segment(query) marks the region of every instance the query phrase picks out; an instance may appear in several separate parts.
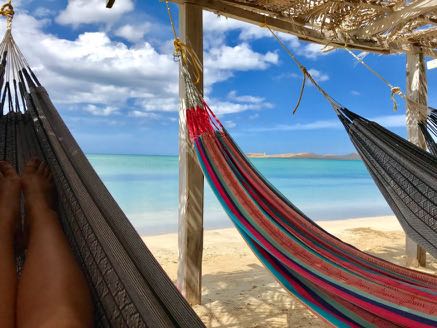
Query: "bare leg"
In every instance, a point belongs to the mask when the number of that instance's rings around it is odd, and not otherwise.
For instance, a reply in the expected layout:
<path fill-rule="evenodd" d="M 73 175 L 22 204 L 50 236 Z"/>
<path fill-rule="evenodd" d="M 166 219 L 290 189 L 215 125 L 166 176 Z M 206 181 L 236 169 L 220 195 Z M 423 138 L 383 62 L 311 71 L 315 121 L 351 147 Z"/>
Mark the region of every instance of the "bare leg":
<path fill-rule="evenodd" d="M 22 184 L 25 200 L 26 217 L 29 228 L 29 236 L 27 256 L 22 275 L 18 288 L 17 307 L 17 327 L 72 327 L 91 327 L 93 322 L 91 297 L 85 279 L 76 262 L 60 225 L 55 208 L 55 193 L 50 171 L 46 165 L 38 160 L 32 160 L 25 167 L 22 179 Z"/>
<path fill-rule="evenodd" d="M 0 327 L 11 328 L 15 327 L 15 309 L 17 284 L 16 269 L 14 246 L 14 239 L 16 228 L 16 223 L 20 213 L 20 179 L 15 170 L 8 162 L 0 162 L 0 255 Z"/>

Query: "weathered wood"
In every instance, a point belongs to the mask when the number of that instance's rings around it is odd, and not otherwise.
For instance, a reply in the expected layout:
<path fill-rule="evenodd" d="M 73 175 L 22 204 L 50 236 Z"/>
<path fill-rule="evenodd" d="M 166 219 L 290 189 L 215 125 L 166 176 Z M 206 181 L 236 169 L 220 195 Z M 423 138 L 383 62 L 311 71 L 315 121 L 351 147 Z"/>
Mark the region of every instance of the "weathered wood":
<path fill-rule="evenodd" d="M 106 7 L 108 8 L 112 8 L 115 2 L 115 0 L 107 0 L 107 4 Z"/>
<path fill-rule="evenodd" d="M 256 2 L 246 2 L 242 3 L 237 1 L 223 0 L 169 0 L 176 3 L 182 3 L 185 1 L 209 11 L 231 18 L 258 25 L 268 24 L 274 30 L 295 35 L 301 40 L 308 41 L 337 48 L 342 48 L 346 47 L 353 49 L 377 53 L 386 54 L 412 51 L 416 46 L 414 42 L 410 43 L 403 40 L 388 40 L 376 37 L 359 37 L 355 36 L 353 31 L 342 33 L 335 33 L 323 30 L 319 27 L 293 19 L 284 16 L 277 12 L 271 12 L 256 6 Z M 415 6 L 414 15 L 418 12 L 423 12 L 424 8 L 433 8 L 433 2 L 437 0 L 421 0 L 422 6 Z M 430 47 L 422 47 L 422 51 L 428 56 L 437 58 L 437 52 Z M 362 33 L 359 29 L 355 33 Z"/>
<path fill-rule="evenodd" d="M 182 106 L 180 111 L 179 128 L 179 245 L 178 288 L 191 305 L 201 304 L 201 286 L 203 241 L 203 213 L 204 179 L 192 144 L 189 139 L 186 123 L 185 101 L 186 97 L 185 85 L 181 77 L 180 82 L 180 94 Z M 183 3 L 180 7 L 179 19 L 180 23 L 180 34 L 182 41 L 191 46 L 201 61 L 203 60 L 203 28 L 202 9 L 196 6 Z M 203 77 L 196 86 L 203 94 Z"/>
<path fill-rule="evenodd" d="M 301 40 L 314 42 L 324 45 L 328 44 L 334 47 L 343 47 L 347 46 L 348 48 L 385 54 L 389 54 L 391 50 L 395 50 L 396 46 L 392 44 L 393 49 L 387 46 L 377 43 L 377 41 L 357 40 L 352 37 L 351 38 L 338 40 L 337 37 L 326 35 L 318 29 L 312 28 L 294 21 L 282 19 L 276 17 L 272 15 L 267 15 L 255 12 L 230 3 L 231 2 L 212 0 L 190 0 L 189 3 L 209 11 L 231 18 L 261 26 L 266 23 L 274 30 L 295 35 Z M 184 3 L 184 0 L 170 0 L 176 3 Z M 403 51 L 401 48 L 396 51 Z"/>
<path fill-rule="evenodd" d="M 425 106 L 422 107 L 407 102 L 407 123 L 408 137 L 409 141 L 426 150 L 426 144 L 425 139 L 418 125 L 418 121 L 427 116 L 427 83 L 425 63 L 423 54 L 419 53 L 407 53 L 407 97 L 413 101 L 414 101 Z M 412 266 L 416 267 L 421 266 L 426 266 L 426 251 L 418 245 L 407 236 L 406 239 L 406 244 L 407 266 Z"/>

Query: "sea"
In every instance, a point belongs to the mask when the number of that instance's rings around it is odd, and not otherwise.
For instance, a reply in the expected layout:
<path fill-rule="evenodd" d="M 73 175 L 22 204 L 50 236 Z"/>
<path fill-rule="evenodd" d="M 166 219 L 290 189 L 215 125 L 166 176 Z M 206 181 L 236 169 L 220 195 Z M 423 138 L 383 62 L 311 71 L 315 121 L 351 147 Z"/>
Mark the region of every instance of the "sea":
<path fill-rule="evenodd" d="M 283 158 L 255 158 L 251 160 L 257 168 L 277 189 L 306 214 L 315 221 L 379 216 L 393 214 L 374 183 L 362 161 L 358 160 L 291 159 Z M 178 156 L 114 155 L 99 155 L 89 154 L 88 158 L 108 189 L 119 204 L 137 231 L 143 235 L 151 235 L 176 232 L 178 221 Z M 205 229 L 232 227 L 232 224 L 207 183 L 205 187 L 204 216 Z"/>

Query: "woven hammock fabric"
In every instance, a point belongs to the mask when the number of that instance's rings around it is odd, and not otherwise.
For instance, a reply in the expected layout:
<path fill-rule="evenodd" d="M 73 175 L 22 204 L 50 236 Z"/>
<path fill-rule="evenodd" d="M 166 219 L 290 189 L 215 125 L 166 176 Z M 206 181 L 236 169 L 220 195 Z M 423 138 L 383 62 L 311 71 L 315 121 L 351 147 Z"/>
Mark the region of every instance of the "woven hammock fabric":
<path fill-rule="evenodd" d="M 273 187 L 252 165 L 205 103 L 200 99 L 189 101 L 190 107 L 186 110 L 188 128 L 204 173 L 218 199 L 241 234 L 258 257 L 284 287 L 320 316 L 337 327 L 432 327 L 437 325 L 437 277 L 400 267 L 362 252 L 331 235 L 309 219 Z M 188 78 L 188 90 L 192 89 Z"/>
<path fill-rule="evenodd" d="M 437 257 L 437 157 L 416 146 L 374 122 L 369 121 L 362 117 L 343 108 L 338 110 L 338 114 L 356 148 L 381 192 L 392 209 L 406 233 L 415 241 L 435 257 Z"/>
<path fill-rule="evenodd" d="M 0 80 L 2 88 L 0 127 L 0 158 L 11 161 L 20 172 L 26 161 L 35 155 L 47 162 L 53 174 L 58 194 L 58 210 L 63 227 L 72 249 L 81 265 L 89 284 L 93 297 L 95 308 L 95 327 L 187 327 L 205 327 L 201 321 L 173 284 L 146 246 L 127 218 L 103 184 L 74 139 L 52 103 L 46 91 L 40 84 L 13 40 L 9 29 L 0 47 L 3 60 L 0 67 Z"/>
<path fill-rule="evenodd" d="M 419 124 L 426 141 L 429 150 L 433 155 L 437 156 L 437 145 L 436 141 L 437 137 L 437 110 L 435 109 L 431 109 L 430 107 L 429 111 L 430 109 L 429 115 L 427 120 L 428 121 L 423 124 Z"/>

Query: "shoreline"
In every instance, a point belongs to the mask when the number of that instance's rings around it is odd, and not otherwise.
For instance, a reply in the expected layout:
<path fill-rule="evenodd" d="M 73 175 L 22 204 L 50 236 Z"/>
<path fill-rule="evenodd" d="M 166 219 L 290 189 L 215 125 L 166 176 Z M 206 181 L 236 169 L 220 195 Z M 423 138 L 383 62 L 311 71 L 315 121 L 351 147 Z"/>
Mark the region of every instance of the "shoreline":
<path fill-rule="evenodd" d="M 313 221 L 325 228 L 330 226 L 331 224 L 335 226 L 337 224 L 341 225 L 345 222 L 357 220 L 356 222 L 376 220 L 383 218 L 391 218 L 393 215 L 374 215 L 376 216 L 361 217 L 363 216 L 349 218 L 333 219 L 314 219 Z M 177 234 L 177 222 L 175 225 L 167 230 L 161 229 L 163 230 L 153 231 L 154 228 L 147 228 L 139 229 L 138 232 L 142 238 L 157 237 L 167 235 Z M 226 220 L 223 220 L 224 224 L 219 223 L 214 226 L 205 226 L 204 229 L 205 232 L 210 231 L 217 231 L 231 229 L 235 228 L 232 222 L 228 217 Z M 148 232 L 142 230 L 150 230 Z M 400 224 L 398 229 L 401 229 Z M 381 229 L 385 229 L 382 226 Z"/>
<path fill-rule="evenodd" d="M 202 304 L 193 307 L 207 327 L 239 327 L 244 328 L 275 327 L 329 327 L 324 322 L 309 311 L 277 283 L 269 271 L 265 269 L 246 244 L 235 228 L 223 228 L 225 229 L 205 230 L 204 237 Z M 382 216 L 379 217 L 324 221 L 316 221 L 320 226 L 343 241 L 353 245 L 363 251 L 400 265 L 405 265 L 405 236 L 395 216 Z M 152 236 L 141 236 L 146 244 L 173 281 L 176 281 L 178 258 L 178 243 L 177 232 Z M 428 254 L 426 272 L 437 274 L 437 261 Z"/>

